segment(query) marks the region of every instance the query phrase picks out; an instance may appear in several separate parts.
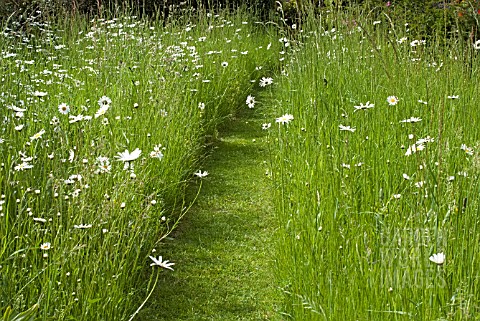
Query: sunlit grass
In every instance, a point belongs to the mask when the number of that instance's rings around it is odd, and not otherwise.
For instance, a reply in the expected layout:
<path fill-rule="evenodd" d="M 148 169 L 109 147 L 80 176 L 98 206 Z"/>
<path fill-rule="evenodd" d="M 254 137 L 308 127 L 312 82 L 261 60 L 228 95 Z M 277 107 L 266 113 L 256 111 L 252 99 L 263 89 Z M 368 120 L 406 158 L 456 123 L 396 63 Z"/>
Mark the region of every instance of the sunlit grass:
<path fill-rule="evenodd" d="M 364 18 L 336 13 L 332 15 L 324 14 L 303 26 L 305 32 L 296 35 L 298 53 L 292 56 L 283 74 L 278 77 L 271 104 L 278 121 L 269 129 L 271 145 L 271 173 L 276 192 L 276 214 L 280 227 L 277 236 L 277 278 L 284 293 L 284 314 L 287 319 L 298 320 L 471 320 L 480 310 L 479 272 L 476 268 L 480 255 L 477 249 L 480 200 L 478 196 L 479 153 L 478 115 L 479 95 L 479 52 L 469 43 L 452 39 L 444 46 L 414 38 L 402 27 L 385 20 L 374 23 Z M 439 253 L 445 253 L 445 263 L 432 256 Z"/>
<path fill-rule="evenodd" d="M 172 228 L 188 206 L 183 200 L 184 187 L 199 169 L 205 136 L 215 135 L 217 125 L 232 113 L 264 75 L 262 71 L 275 61 L 276 43 L 270 46 L 271 39 L 262 25 L 255 25 L 253 16 L 239 12 L 233 15 L 201 13 L 188 22 L 165 25 L 128 16 L 105 20 L 101 19 L 68 21 L 61 25 L 30 20 L 23 32 L 5 28 L 0 47 L 1 89 L 0 95 L 2 127 L 0 133 L 0 311 L 11 305 L 15 311 L 23 311 L 38 302 L 40 319 L 125 320 L 135 311 L 154 282 L 148 283 L 150 255 L 156 258 L 162 254 L 155 251 L 158 243 Z"/>

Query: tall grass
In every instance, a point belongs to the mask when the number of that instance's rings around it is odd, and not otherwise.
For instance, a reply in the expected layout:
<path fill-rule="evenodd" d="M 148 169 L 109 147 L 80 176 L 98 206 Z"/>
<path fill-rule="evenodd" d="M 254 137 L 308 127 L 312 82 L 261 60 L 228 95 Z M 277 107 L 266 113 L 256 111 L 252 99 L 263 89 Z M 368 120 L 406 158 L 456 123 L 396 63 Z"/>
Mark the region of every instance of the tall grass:
<path fill-rule="evenodd" d="M 0 311 L 11 305 L 15 311 L 23 311 L 38 302 L 41 320 L 127 320 L 143 299 L 155 275 L 148 267 L 152 262 L 147 256 L 159 257 L 154 248 L 189 207 L 183 200 L 184 187 L 200 168 L 205 136 L 215 134 L 216 126 L 236 109 L 274 60 L 276 43 L 271 47 L 267 29 L 254 23 L 254 17 L 239 10 L 236 14 L 213 14 L 204 12 L 176 24 L 141 20 L 133 16 L 86 21 L 80 18 L 57 23 L 45 23 L 30 19 L 26 28 L 5 27 L 0 44 L 1 91 L 0 172 Z"/>
<path fill-rule="evenodd" d="M 480 120 L 477 110 L 480 103 L 479 76 L 479 52 L 470 44 L 452 39 L 442 46 L 435 42 L 423 43 L 409 34 L 404 25 L 384 19 L 374 22 L 365 17 L 335 12 L 325 13 L 305 23 L 303 33 L 297 34 L 297 50 L 278 79 L 272 102 L 278 123 L 270 129 L 271 153 L 271 173 L 275 189 L 276 215 L 280 226 L 277 236 L 277 278 L 284 293 L 283 313 L 286 319 L 297 320 L 475 320 L 480 312 L 479 235 L 479 133 L 476 129 Z M 446 259 L 435 262 L 433 254 L 444 253 Z M 284 114 L 291 114 L 294 119 L 280 118 Z"/>

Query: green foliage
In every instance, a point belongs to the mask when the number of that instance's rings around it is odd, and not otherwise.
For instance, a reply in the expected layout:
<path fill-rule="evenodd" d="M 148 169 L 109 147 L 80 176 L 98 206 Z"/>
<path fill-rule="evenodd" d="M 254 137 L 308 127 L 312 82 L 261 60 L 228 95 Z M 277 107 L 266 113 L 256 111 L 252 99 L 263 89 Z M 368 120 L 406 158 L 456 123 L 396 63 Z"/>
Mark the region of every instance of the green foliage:
<path fill-rule="evenodd" d="M 214 10 L 245 8 L 250 8 L 266 17 L 269 11 L 273 10 L 275 6 L 275 0 L 269 0 L 265 1 L 257 0 L 248 0 L 244 1 L 234 0 L 188 0 L 184 1 L 172 0 L 100 0 L 37 0 L 27 1 L 5 0 L 0 3 L 0 17 L 4 18 L 13 15 L 16 17 L 32 14 L 40 10 L 44 15 L 51 16 L 74 15 L 79 13 L 94 16 L 114 15 L 128 11 L 134 14 L 144 14 L 150 16 L 166 19 L 173 13 L 194 11 L 199 9 Z"/>
<path fill-rule="evenodd" d="M 184 198 L 184 191 L 203 157 L 206 137 L 215 135 L 219 124 L 236 112 L 239 100 L 244 104 L 245 95 L 276 58 L 278 43 L 268 36 L 275 31 L 253 23 L 254 18 L 242 10 L 232 14 L 224 11 L 216 15 L 203 13 L 166 25 L 126 14 L 113 19 L 86 19 L 82 16 L 68 17 L 61 21 L 38 21 L 30 17 L 23 29 L 6 28 L 0 40 L 2 80 L 0 150 L 0 310 L 10 306 L 17 311 L 25 310 L 42 296 L 41 319 L 66 320 L 80 316 L 85 320 L 127 320 L 136 307 L 147 283 L 150 267 L 149 256 L 158 244 L 175 226 L 188 207 Z"/>
<path fill-rule="evenodd" d="M 373 0 L 371 1 L 364 1 L 361 5 L 368 11 L 380 19 L 384 19 L 383 15 L 387 15 L 389 18 L 397 23 L 401 21 L 408 23 L 408 27 L 413 35 L 428 38 L 450 38 L 460 35 L 465 39 L 479 37 L 480 1 L 476 0 L 450 1 L 441 1 L 435 0 L 421 1 L 409 0 L 393 1 Z"/>
<path fill-rule="evenodd" d="M 36 304 L 32 306 L 32 307 L 25 311 L 20 313 L 14 313 L 12 309 L 8 306 L 3 316 L 0 320 L 1 321 L 33 321 L 35 317 L 35 315 L 40 305 Z"/>
<path fill-rule="evenodd" d="M 275 195 L 275 212 L 279 227 L 277 235 L 277 279 L 284 293 L 284 314 L 291 320 L 313 321 L 334 320 L 470 320 L 478 314 L 480 302 L 479 270 L 471 262 L 479 261 L 480 198 L 478 194 L 480 171 L 480 134 L 476 129 L 480 122 L 479 105 L 480 50 L 456 37 L 449 39 L 427 39 L 425 44 L 405 29 L 402 21 L 377 20 L 367 12 L 359 16 L 336 11 L 306 22 L 295 53 L 281 75 L 276 76 L 276 90 L 272 96 L 273 114 L 281 121 L 281 115 L 292 114 L 290 122 L 270 128 L 271 170 Z M 430 260 L 430 255 L 444 252 L 446 261 L 439 264 Z"/>

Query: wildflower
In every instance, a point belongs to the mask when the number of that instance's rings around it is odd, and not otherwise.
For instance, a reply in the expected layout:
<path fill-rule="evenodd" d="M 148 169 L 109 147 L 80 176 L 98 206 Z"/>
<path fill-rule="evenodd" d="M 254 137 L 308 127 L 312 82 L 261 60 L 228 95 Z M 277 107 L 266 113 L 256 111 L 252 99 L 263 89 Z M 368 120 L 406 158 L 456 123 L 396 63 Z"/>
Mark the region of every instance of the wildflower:
<path fill-rule="evenodd" d="M 404 172 L 403 177 L 405 180 L 410 180 L 410 176 L 409 176 L 405 173 Z"/>
<path fill-rule="evenodd" d="M 365 110 L 371 108 L 375 107 L 374 106 L 374 104 L 370 104 L 370 103 L 368 100 L 367 103 L 365 105 L 362 103 L 360 103 L 360 106 L 354 106 L 355 110 L 354 112 L 358 111 L 359 110 Z"/>
<path fill-rule="evenodd" d="M 69 113 L 70 109 L 70 108 L 67 104 L 63 103 L 61 103 L 58 107 L 59 112 L 64 115 Z"/>
<path fill-rule="evenodd" d="M 339 127 L 340 131 L 346 131 L 355 132 L 356 128 L 353 128 L 349 126 L 344 126 L 340 124 Z"/>
<path fill-rule="evenodd" d="M 425 143 L 432 143 L 434 142 L 434 138 L 433 138 L 429 136 L 427 136 L 427 137 L 419 139 L 416 143 L 418 145 L 423 145 Z"/>
<path fill-rule="evenodd" d="M 473 148 L 469 147 L 468 147 L 464 144 L 462 144 L 460 148 L 462 150 L 464 150 L 467 155 L 471 155 L 470 156 L 474 154 Z"/>
<path fill-rule="evenodd" d="M 246 104 L 247 104 L 249 108 L 254 108 L 256 101 L 255 102 L 255 97 L 250 95 L 248 97 L 247 95 Z"/>
<path fill-rule="evenodd" d="M 129 162 L 130 162 L 137 159 L 140 155 L 141 154 L 141 150 L 137 148 L 131 153 L 126 149 L 123 153 L 119 152 L 118 154 L 119 155 L 114 157 L 118 159 L 118 161 Z"/>
<path fill-rule="evenodd" d="M 41 137 L 45 132 L 45 131 L 43 128 L 41 131 L 35 134 L 31 137 L 30 138 L 32 141 L 41 138 Z"/>
<path fill-rule="evenodd" d="M 18 112 L 22 113 L 26 111 L 28 109 L 18 107 L 14 105 L 9 105 L 8 104 L 7 109 L 10 109 L 17 113 L 20 113 Z"/>
<path fill-rule="evenodd" d="M 271 123 L 265 123 L 263 124 L 262 125 L 262 130 L 266 130 L 270 128 L 271 127 Z"/>
<path fill-rule="evenodd" d="M 36 97 L 43 97 L 47 95 L 48 93 L 46 92 L 36 91 L 32 94 Z"/>
<path fill-rule="evenodd" d="M 431 256 L 429 258 L 430 261 L 437 264 L 438 265 L 442 265 L 445 261 L 445 255 L 442 251 L 441 253 L 434 254 Z"/>
<path fill-rule="evenodd" d="M 202 174 L 202 171 L 200 170 L 197 172 L 193 174 L 196 176 L 202 178 L 207 176 L 208 174 L 207 170 L 206 172 L 205 170 Z"/>
<path fill-rule="evenodd" d="M 228 62 L 223 62 L 222 61 L 221 66 L 225 68 L 226 67 L 228 66 Z"/>
<path fill-rule="evenodd" d="M 451 100 L 455 99 L 459 99 L 459 95 L 450 95 L 452 96 L 447 96 L 448 99 L 453 99 Z"/>
<path fill-rule="evenodd" d="M 396 96 L 389 96 L 388 98 L 387 96 L 387 102 L 390 103 L 388 104 L 392 106 L 397 104 L 399 100 Z"/>
<path fill-rule="evenodd" d="M 101 116 L 105 115 L 108 110 L 110 106 L 108 105 L 102 105 L 98 111 L 96 112 L 95 117 L 96 118 L 97 118 Z"/>
<path fill-rule="evenodd" d="M 151 152 L 150 155 L 151 158 L 158 158 L 160 161 L 164 156 L 162 152 L 162 148 L 161 150 L 162 145 L 160 144 L 155 146 L 154 147 L 154 151 Z"/>
<path fill-rule="evenodd" d="M 162 258 L 162 256 L 159 256 L 158 259 L 154 257 L 150 256 L 148 257 L 154 262 L 149 265 L 152 266 L 159 266 L 173 271 L 173 268 L 170 266 L 172 266 L 176 263 L 170 262 L 167 260 L 163 261 Z"/>
<path fill-rule="evenodd" d="M 24 162 L 14 167 L 14 170 L 17 171 L 24 171 L 22 170 L 33 168 L 33 165 L 29 164 L 29 163 L 24 161 Z"/>
<path fill-rule="evenodd" d="M 58 126 L 60 123 L 59 119 L 55 116 L 51 119 L 50 124 L 50 125 L 54 126 Z"/>
<path fill-rule="evenodd" d="M 42 218 L 38 218 L 34 217 L 33 220 L 33 221 L 37 222 L 46 223 L 47 221 L 46 219 Z"/>
<path fill-rule="evenodd" d="M 463 171 L 459 171 L 457 174 L 457 175 L 465 177 L 468 177 L 468 173 Z"/>
<path fill-rule="evenodd" d="M 79 225 L 74 225 L 74 228 L 77 229 L 87 229 L 92 227 L 92 224 L 81 224 Z"/>
<path fill-rule="evenodd" d="M 70 149 L 69 154 L 69 159 L 68 159 L 70 163 L 72 163 L 74 159 L 75 153 L 73 149 Z"/>
<path fill-rule="evenodd" d="M 427 42 L 424 40 L 415 40 L 411 42 L 410 45 L 411 47 L 415 47 L 422 44 L 424 44 Z"/>
<path fill-rule="evenodd" d="M 91 119 L 91 116 L 84 116 L 80 114 L 78 116 L 70 115 L 69 118 L 70 119 L 69 122 L 70 124 L 75 123 L 80 121 L 85 120 Z"/>
<path fill-rule="evenodd" d="M 401 123 L 414 123 L 419 122 L 423 119 L 416 117 L 410 117 L 412 118 L 402 120 L 402 121 L 399 122 Z"/>
<path fill-rule="evenodd" d="M 401 198 L 401 194 L 393 194 L 393 197 L 396 199 L 400 199 Z"/>
<path fill-rule="evenodd" d="M 24 125 L 22 124 L 19 125 L 14 127 L 15 130 L 20 131 L 24 128 Z"/>
<path fill-rule="evenodd" d="M 269 85 L 273 84 L 273 78 L 269 77 L 263 77 L 261 78 L 259 83 L 260 87 L 267 87 L 265 86 Z"/>
<path fill-rule="evenodd" d="M 419 145 L 414 144 L 410 146 L 409 147 L 404 155 L 406 156 L 410 156 L 412 154 L 416 153 L 418 151 L 424 150 L 425 148 L 425 146 L 421 144 Z"/>
<path fill-rule="evenodd" d="M 96 160 L 98 168 L 97 169 L 95 172 L 96 174 L 103 173 L 109 173 L 111 169 L 111 167 L 109 159 L 106 157 L 99 156 Z"/>
<path fill-rule="evenodd" d="M 476 50 L 480 50 L 480 40 L 477 40 L 473 45 L 474 49 Z M 480 13 L 480 8 L 479 10 L 479 15 Z"/>
<path fill-rule="evenodd" d="M 428 103 L 427 102 L 422 100 L 418 100 L 418 104 L 419 103 L 427 105 Z"/>
<path fill-rule="evenodd" d="M 419 181 L 418 183 L 417 181 L 414 185 L 418 188 L 420 188 L 424 186 L 425 182 L 426 181 Z"/>
<path fill-rule="evenodd" d="M 109 106 L 111 103 L 112 102 L 110 98 L 106 96 L 102 96 L 98 101 L 98 103 L 100 107 L 101 108 L 105 106 Z M 108 107 L 107 108 L 108 110 Z"/>
<path fill-rule="evenodd" d="M 51 243 L 47 242 L 42 244 L 41 243 L 40 248 L 42 250 L 49 250 L 51 247 Z"/>
<path fill-rule="evenodd" d="M 204 110 L 205 108 L 205 104 L 202 102 L 201 101 L 198 105 L 198 107 L 200 110 Z"/>
<path fill-rule="evenodd" d="M 289 114 L 286 114 L 278 118 L 276 118 L 276 122 L 279 123 L 283 124 L 287 124 L 294 119 L 293 115 Z"/>

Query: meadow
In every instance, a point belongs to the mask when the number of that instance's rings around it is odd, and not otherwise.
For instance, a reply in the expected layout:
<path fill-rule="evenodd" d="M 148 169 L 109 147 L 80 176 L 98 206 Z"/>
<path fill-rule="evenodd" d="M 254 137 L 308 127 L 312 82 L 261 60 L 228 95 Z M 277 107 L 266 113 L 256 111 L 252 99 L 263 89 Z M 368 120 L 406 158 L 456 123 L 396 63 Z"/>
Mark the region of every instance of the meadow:
<path fill-rule="evenodd" d="M 162 251 L 165 240 L 189 212 L 199 193 L 186 193 L 211 175 L 203 165 L 211 146 L 216 144 L 219 126 L 243 109 L 264 113 L 263 131 L 269 157 L 249 163 L 265 165 L 272 192 L 238 202 L 239 213 L 268 196 L 273 203 L 274 232 L 269 240 L 276 249 L 271 273 L 282 299 L 274 316 L 280 320 L 477 320 L 480 313 L 479 193 L 480 155 L 479 113 L 480 41 L 458 32 L 428 37 L 410 32 L 408 19 L 392 20 L 388 14 L 335 9 L 313 13 L 300 24 L 259 23 L 257 17 L 243 10 L 211 12 L 186 10 L 166 21 L 122 13 L 108 18 L 63 17 L 44 20 L 40 12 L 22 23 L 5 21 L 0 40 L 0 271 L 0 321 L 13 320 L 15 314 L 26 310 L 38 320 L 134 320 L 153 294 L 161 274 L 178 268 Z M 239 187 L 254 184 L 239 176 Z M 237 234 L 249 234 L 237 226 Z M 165 303 L 161 289 L 155 292 Z"/>
<path fill-rule="evenodd" d="M 274 185 L 278 231 L 274 238 L 277 242 L 276 268 L 277 282 L 285 297 L 281 313 L 286 320 L 477 320 L 480 313 L 479 234 L 479 151 L 480 61 L 480 41 L 464 38 L 460 32 L 438 38 L 410 34 L 408 21 L 392 21 L 387 14 L 356 15 L 334 12 L 305 23 L 283 72 L 274 77 L 276 86 L 270 99 L 271 113 L 269 133 L 271 161 L 269 173 Z"/>
<path fill-rule="evenodd" d="M 131 15 L 87 20 L 81 17 L 69 17 L 46 22 L 39 13 L 21 24 L 10 21 L 3 26 L 0 44 L 1 91 L 0 174 L 0 310 L 3 314 L 9 306 L 15 313 L 38 308 L 37 317 L 42 320 L 125 320 L 133 318 L 154 285 L 159 273 L 169 272 L 175 265 L 155 249 L 188 210 L 193 200 L 185 200 L 185 188 L 189 182 L 207 175 L 202 165 L 206 145 L 215 138 L 217 126 L 240 106 L 245 106 L 245 100 L 253 87 L 264 85 L 266 70 L 271 67 L 278 45 L 270 42 L 269 28 L 255 22 L 251 15 L 240 11 L 234 14 L 185 11 L 171 22 L 144 19 Z"/>

